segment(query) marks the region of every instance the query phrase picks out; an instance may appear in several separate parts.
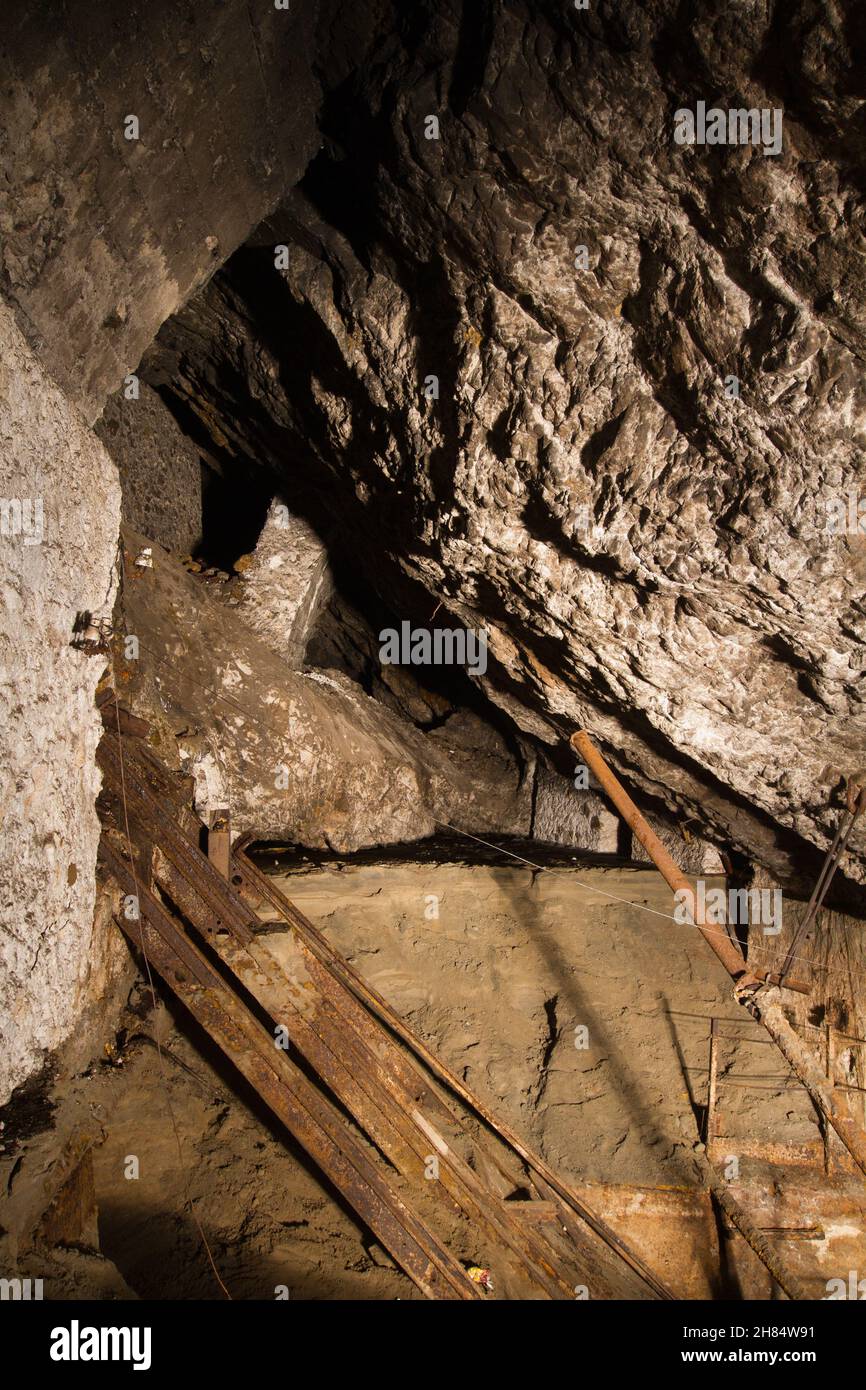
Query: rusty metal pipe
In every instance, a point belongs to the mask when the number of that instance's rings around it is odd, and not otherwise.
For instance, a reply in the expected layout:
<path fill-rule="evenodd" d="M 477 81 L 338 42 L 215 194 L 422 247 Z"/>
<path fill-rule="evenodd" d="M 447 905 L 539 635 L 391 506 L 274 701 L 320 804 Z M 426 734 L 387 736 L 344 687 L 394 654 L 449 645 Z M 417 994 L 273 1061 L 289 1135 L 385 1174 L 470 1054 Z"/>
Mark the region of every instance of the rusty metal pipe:
<path fill-rule="evenodd" d="M 580 755 L 626 823 L 643 846 L 674 893 L 685 892 L 693 905 L 692 913 L 694 924 L 733 979 L 739 983 L 758 980 L 749 969 L 741 952 L 726 933 L 709 929 L 694 909 L 694 894 L 690 883 L 605 762 L 585 731 L 581 730 L 572 736 L 571 745 Z"/>
<path fill-rule="evenodd" d="M 779 988 L 767 984 L 749 971 L 742 955 L 724 934 L 710 932 L 703 923 L 696 920 L 695 924 L 736 983 L 735 997 L 768 1032 L 818 1108 L 825 1116 L 862 1172 L 866 1175 L 866 1134 L 853 1117 L 844 1098 L 836 1095 L 819 1062 L 788 1021 L 783 1010 Z M 691 894 L 691 886 L 596 749 L 584 729 L 572 735 L 571 745 L 582 757 L 612 801 L 648 852 L 662 875 L 674 891 L 686 888 Z"/>

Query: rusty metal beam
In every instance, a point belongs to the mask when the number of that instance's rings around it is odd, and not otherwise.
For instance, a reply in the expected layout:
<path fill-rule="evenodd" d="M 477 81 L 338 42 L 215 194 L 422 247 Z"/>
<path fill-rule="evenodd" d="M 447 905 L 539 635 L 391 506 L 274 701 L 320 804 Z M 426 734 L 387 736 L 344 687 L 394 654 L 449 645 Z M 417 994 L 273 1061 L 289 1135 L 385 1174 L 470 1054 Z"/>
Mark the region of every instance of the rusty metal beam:
<path fill-rule="evenodd" d="M 542 1244 L 490 1199 L 478 1177 L 418 1107 L 417 1098 L 404 1090 L 383 1059 L 384 1042 L 380 1035 L 378 1049 L 370 1048 L 352 1028 L 349 1020 L 320 992 L 310 967 L 315 963 L 299 942 L 295 943 L 294 979 L 287 975 L 262 942 L 254 938 L 241 945 L 208 924 L 207 908 L 161 850 L 157 850 L 154 877 L 189 919 L 203 926 L 214 950 L 274 1020 L 285 1027 L 292 1044 L 351 1113 L 357 1122 L 400 1172 L 437 1198 L 446 1197 L 451 1208 L 466 1213 L 477 1232 L 483 1230 L 487 1239 L 511 1250 L 518 1262 L 518 1272 L 551 1298 L 572 1298 L 574 1285 L 559 1276 Z M 439 1178 L 428 1183 L 424 1171 L 432 1149 L 438 1161 Z"/>
<path fill-rule="evenodd" d="M 247 989 L 286 1027 L 291 1040 L 382 1151 L 429 1198 L 433 1193 L 470 1218 L 472 1229 L 494 1243 L 527 1296 L 573 1298 L 573 1283 L 560 1276 L 547 1243 L 499 1208 L 476 1175 L 443 1136 L 441 1121 L 436 1117 L 438 1129 L 418 1111 L 418 1087 L 401 1092 L 381 1055 L 387 1047 L 386 1036 L 377 1024 L 367 1040 L 355 1034 L 337 1001 L 321 997 L 307 967 L 321 970 L 314 957 L 297 961 L 304 988 L 292 990 L 291 982 L 250 930 L 250 916 L 232 888 L 162 810 L 143 782 L 135 754 L 128 748 L 124 760 L 125 821 L 144 846 L 155 845 L 152 864 L 155 880 L 210 943 Z M 110 738 L 99 754 L 108 785 L 120 792 L 119 749 Z M 440 1164 L 440 1181 L 427 1183 L 424 1170 L 432 1147 Z M 333 991 L 338 982 L 325 975 Z M 455 1119 L 445 1111 L 446 1123 Z"/>
<path fill-rule="evenodd" d="M 233 849 L 231 883 L 239 892 L 252 894 L 259 901 L 267 901 L 287 924 L 293 927 L 323 969 L 328 971 L 355 998 L 352 1006 L 346 999 L 340 1007 L 366 1017 L 368 1027 L 373 1025 L 370 1014 L 386 1025 L 444 1086 L 482 1120 L 526 1166 L 544 1190 L 545 1198 L 556 1201 L 562 1222 L 586 1250 L 594 1250 L 594 1261 L 598 1262 L 598 1241 L 633 1271 L 644 1286 L 657 1298 L 668 1299 L 675 1297 L 640 1258 L 598 1215 L 588 1208 L 544 1160 L 525 1145 L 515 1131 L 498 1117 L 415 1036 L 396 1012 L 330 944 L 318 930 L 276 886 L 257 869 L 238 844 Z M 430 1093 L 425 1077 L 415 1062 L 394 1049 L 394 1065 L 400 1068 L 408 1086 L 424 1086 L 425 1101 Z"/>
<path fill-rule="evenodd" d="M 472 1299 L 484 1296 L 461 1266 L 376 1170 L 372 1157 L 354 1140 L 341 1116 L 268 1035 L 172 919 L 167 910 L 135 877 L 116 849 L 103 836 L 100 858 L 121 889 L 139 899 L 139 920 L 134 922 L 118 915 L 116 922 L 280 1119 L 303 1145 L 397 1262 L 429 1298 Z"/>
<path fill-rule="evenodd" d="M 249 914 L 233 889 L 160 809 L 159 802 L 144 786 L 134 752 L 127 751 L 124 782 L 130 824 L 141 831 L 146 844 L 160 841 L 154 855 L 154 877 L 189 920 L 193 921 L 248 989 L 286 1027 L 293 1042 L 396 1167 L 417 1181 L 422 1178 L 433 1140 L 441 1176 L 431 1189 L 455 1202 L 496 1245 L 504 1245 L 519 1276 L 551 1298 L 573 1297 L 573 1283 L 560 1276 L 547 1243 L 499 1208 L 471 1168 L 445 1136 L 456 1120 L 417 1074 L 408 1074 L 393 1043 L 341 983 L 325 971 L 300 940 L 298 968 L 305 987 L 291 998 L 291 983 L 250 930 Z M 108 781 L 120 787 L 119 750 L 109 739 L 99 755 Z M 521 1174 L 512 1174 L 509 1187 L 519 1185 Z M 226 940 L 227 930 L 238 945 Z"/>
<path fill-rule="evenodd" d="M 763 982 L 761 975 L 748 967 L 741 953 L 725 933 L 713 931 L 700 919 L 702 914 L 693 909 L 694 924 L 735 982 L 734 996 L 767 1031 L 819 1109 L 826 1117 L 861 1170 L 866 1176 L 866 1134 L 855 1121 L 844 1098 L 835 1094 L 818 1060 L 794 1030 L 783 1011 L 779 986 Z M 571 744 L 593 772 L 602 787 L 647 850 L 660 872 L 674 892 L 687 891 L 694 905 L 695 896 L 689 883 L 597 750 L 586 731 L 582 730 L 572 735 Z"/>

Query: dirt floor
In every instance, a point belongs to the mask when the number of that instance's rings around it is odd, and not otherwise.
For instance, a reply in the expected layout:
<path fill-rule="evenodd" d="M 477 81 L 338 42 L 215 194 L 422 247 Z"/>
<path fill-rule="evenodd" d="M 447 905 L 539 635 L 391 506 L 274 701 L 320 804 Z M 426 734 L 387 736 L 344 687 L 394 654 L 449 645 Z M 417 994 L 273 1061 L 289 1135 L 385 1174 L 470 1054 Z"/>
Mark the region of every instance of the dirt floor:
<path fill-rule="evenodd" d="M 740 1044 L 724 1039 L 720 1054 L 719 1134 L 801 1143 L 819 1138 L 814 1109 L 800 1086 L 786 1081 L 786 1065 L 733 999 L 730 979 L 694 928 L 671 921 L 671 894 L 654 869 L 556 865 L 541 870 L 484 864 L 324 863 L 277 877 L 280 886 L 440 1056 L 561 1171 L 577 1179 L 611 1182 L 664 1183 L 691 1181 L 691 1162 L 682 1154 L 699 1136 L 695 1111 L 706 1104 L 710 1017 L 727 1020 L 725 1032 L 743 1038 Z M 279 937 L 270 946 L 279 955 Z"/>
<path fill-rule="evenodd" d="M 534 848 L 541 870 L 493 862 L 439 861 L 436 856 L 336 859 L 316 855 L 289 867 L 284 856 L 263 855 L 278 884 L 451 1068 L 573 1183 L 633 1184 L 648 1189 L 695 1189 L 691 1149 L 704 1122 L 710 1018 L 728 1019 L 724 1031 L 744 1040 L 722 1042 L 717 1126 L 724 1155 L 738 1156 L 744 1183 L 762 1168 L 749 1146 L 764 1140 L 801 1147 L 820 1138 L 812 1105 L 800 1087 L 786 1081 L 784 1063 L 733 1001 L 729 979 L 694 929 L 671 921 L 671 897 L 654 870 L 580 861 Z M 233 1298 L 402 1299 L 421 1295 L 352 1216 L 187 1015 L 164 1006 L 130 1014 L 102 1064 L 76 1083 L 106 1137 L 92 1152 L 100 1248 L 133 1293 L 146 1298 L 219 1298 L 222 1284 Z M 278 958 L 287 938 L 266 928 L 267 941 Z M 151 1039 L 162 1038 L 161 1059 Z"/>
<path fill-rule="evenodd" d="M 421 1296 L 380 1247 L 366 1237 L 335 1195 L 309 1167 L 304 1155 L 202 1036 L 173 1030 L 165 1010 L 156 1022 L 168 1041 L 161 1061 L 151 1044 L 132 1044 L 106 1141 L 94 1156 L 101 1250 L 117 1265 L 129 1285 L 143 1298 L 209 1298 L 222 1296 L 216 1273 L 234 1299 L 315 1298 L 389 1299 Z M 126 1179 L 130 1155 L 139 1159 L 139 1179 Z M 189 1216 L 187 1196 L 191 1196 L 201 1232 Z M 215 1273 L 205 1249 L 202 1232 L 212 1255 Z"/>

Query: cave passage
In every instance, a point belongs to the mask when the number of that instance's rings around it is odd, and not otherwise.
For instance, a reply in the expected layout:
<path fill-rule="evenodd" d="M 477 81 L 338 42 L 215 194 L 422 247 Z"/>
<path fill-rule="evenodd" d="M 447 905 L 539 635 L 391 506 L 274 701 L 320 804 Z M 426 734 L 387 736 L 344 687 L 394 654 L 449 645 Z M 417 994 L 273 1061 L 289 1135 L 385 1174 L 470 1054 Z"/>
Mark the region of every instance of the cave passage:
<path fill-rule="evenodd" d="M 27 0 L 0 16 L 0 493 L 0 1299 L 58 1306 L 52 1364 L 87 1356 L 164 1371 L 161 1331 L 202 1304 L 200 1376 L 226 1341 L 263 1361 L 287 1325 L 271 1303 L 579 1301 L 586 1342 L 666 1367 L 703 1339 L 734 1361 L 807 1353 L 827 1372 L 845 1317 L 825 1334 L 823 1303 L 866 1298 L 866 718 L 866 418 L 864 14 L 854 0 L 688 0 L 356 0 L 152 0 L 115 6 Z M 118 1311 L 117 1357 L 98 1329 L 119 1303 L 140 1309 L 156 1339 L 146 1351 Z M 237 1336 L 234 1304 L 255 1304 L 255 1335 Z"/>

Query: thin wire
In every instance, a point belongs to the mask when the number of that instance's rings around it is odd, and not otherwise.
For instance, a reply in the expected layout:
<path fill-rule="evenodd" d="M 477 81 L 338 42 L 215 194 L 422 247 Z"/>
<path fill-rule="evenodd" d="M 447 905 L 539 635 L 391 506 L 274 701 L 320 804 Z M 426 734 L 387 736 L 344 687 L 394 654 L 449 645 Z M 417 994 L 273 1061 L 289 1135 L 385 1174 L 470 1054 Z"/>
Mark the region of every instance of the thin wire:
<path fill-rule="evenodd" d="M 672 915 L 632 901 L 576 878 L 570 880 L 590 891 L 637 910 L 650 913 L 681 926 L 689 926 L 698 929 L 694 922 L 680 922 Z M 518 854 L 450 824 L 439 820 L 437 824 L 484 845 L 497 852 L 508 855 L 532 868 L 544 872 L 546 866 L 535 863 Z M 730 941 L 729 933 L 714 930 L 708 926 L 699 929 L 704 933 L 716 935 Z M 771 955 L 775 954 L 771 949 L 750 944 L 749 951 Z M 791 959 L 799 959 L 811 965 L 808 957 L 796 956 Z M 827 970 L 824 966 L 812 965 L 812 969 Z"/>
<path fill-rule="evenodd" d="M 760 1027 L 755 1021 L 747 1017 L 720 1015 L 705 1015 L 682 1010 L 670 1009 L 666 1011 L 670 1016 L 694 1019 L 707 1022 L 715 1018 L 724 1025 L 732 1024 L 748 1027 Z M 750 1045 L 756 1044 L 774 1046 L 776 1045 L 772 1039 L 764 1037 L 746 1038 L 739 1035 L 731 1040 L 746 1042 Z M 835 1037 L 860 1044 L 866 1044 L 866 1038 L 846 1033 L 834 1027 L 832 1031 Z M 826 1031 L 825 1027 L 804 1021 L 797 1025 L 823 1035 Z M 720 1037 L 729 1036 L 720 1033 Z"/>
<path fill-rule="evenodd" d="M 260 718 L 224 693 L 204 684 L 185 672 L 184 679 L 211 696 L 214 701 L 227 704 L 246 720 L 270 732 L 284 745 L 287 741 L 286 731 Z M 664 918 L 677 924 L 695 926 L 695 923 L 679 923 L 675 917 L 642 904 L 635 903 L 584 882 L 582 886 L 618 902 Z M 537 870 L 544 871 L 545 866 L 536 864 L 500 846 L 495 845 L 445 822 L 436 822 L 443 826 L 520 861 Z M 800 960 L 813 971 L 826 974 L 830 973 L 830 967 L 814 961 L 810 956 L 795 954 L 790 957 L 791 962 Z M 174 666 L 159 657 L 155 651 L 139 639 L 139 647 L 148 653 L 158 665 L 174 671 Z M 750 942 L 749 948 L 750 954 L 761 954 L 776 959 L 778 952 L 769 947 L 763 947 Z M 728 933 L 706 926 L 702 929 L 705 933 L 730 940 Z M 243 750 L 235 732 L 229 728 L 225 730 L 240 754 Z"/>
<path fill-rule="evenodd" d="M 185 1162 L 182 1143 L 167 1083 L 167 1072 L 158 1030 L 154 1029 L 154 1034 L 164 1098 L 177 1147 L 180 1168 L 188 1207 L 198 1231 L 214 1276 L 226 1299 L 231 1301 L 231 1295 L 219 1273 L 207 1238 L 198 1216 L 192 1194 L 189 1175 Z M 109 642 L 108 647 L 109 663 L 111 670 L 118 744 L 121 790 L 125 829 L 131 872 L 137 904 L 141 902 L 131 838 L 126 790 L 123 743 L 113 653 Z M 140 944 L 151 996 L 155 1001 L 157 996 L 150 964 L 145 943 L 143 918 L 139 907 L 138 919 Z M 123 563 L 121 552 L 121 568 Z"/>

